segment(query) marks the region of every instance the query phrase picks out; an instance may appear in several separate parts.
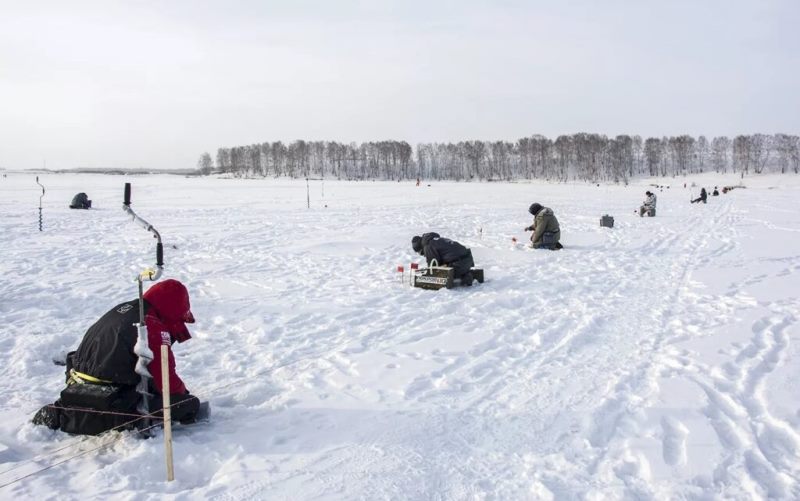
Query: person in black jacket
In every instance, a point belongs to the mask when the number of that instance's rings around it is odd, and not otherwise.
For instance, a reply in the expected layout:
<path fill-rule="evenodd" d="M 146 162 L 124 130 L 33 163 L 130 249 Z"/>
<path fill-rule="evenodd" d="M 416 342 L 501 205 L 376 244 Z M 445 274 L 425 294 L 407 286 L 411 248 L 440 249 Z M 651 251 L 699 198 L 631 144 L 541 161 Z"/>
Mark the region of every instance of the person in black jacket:
<path fill-rule="evenodd" d="M 88 199 L 87 194 L 82 192 L 75 195 L 72 200 L 69 206 L 72 209 L 90 209 L 91 207 L 92 201 Z"/>
<path fill-rule="evenodd" d="M 455 241 L 442 237 L 437 233 L 431 232 L 412 238 L 412 247 L 414 251 L 421 255 L 425 256 L 428 266 L 431 266 L 434 261 L 440 266 L 446 266 L 454 268 L 454 278 L 460 278 L 462 285 L 471 286 L 474 278 L 471 269 L 474 265 L 474 261 L 470 249 Z"/>
<path fill-rule="evenodd" d="M 142 377 L 135 371 L 139 357 L 133 352 L 138 338 L 135 323 L 139 322 L 140 304 L 138 298 L 114 306 L 87 330 L 77 350 L 68 354 L 66 362 L 66 377 L 67 387 L 55 403 L 44 407 L 33 417 L 33 422 L 73 434 L 95 435 L 113 429 L 130 429 L 141 427 L 144 421 L 135 417 L 143 408 L 140 394 L 135 390 Z M 162 396 L 161 345 L 187 341 L 191 336 L 185 324 L 194 322 L 185 285 L 176 280 L 168 279 L 152 285 L 143 295 L 144 314 L 147 336 L 147 346 L 153 354 L 153 358 L 146 367 L 152 377 L 149 389 L 148 408 L 151 413 L 162 408 Z M 198 398 L 190 393 L 176 372 L 173 351 L 168 349 L 167 372 L 170 394 L 172 420 L 191 423 L 201 406 Z"/>
<path fill-rule="evenodd" d="M 704 187 L 703 189 L 702 187 L 700 195 L 697 199 L 691 200 L 691 203 L 695 203 L 700 202 L 707 203 L 707 193 Z"/>

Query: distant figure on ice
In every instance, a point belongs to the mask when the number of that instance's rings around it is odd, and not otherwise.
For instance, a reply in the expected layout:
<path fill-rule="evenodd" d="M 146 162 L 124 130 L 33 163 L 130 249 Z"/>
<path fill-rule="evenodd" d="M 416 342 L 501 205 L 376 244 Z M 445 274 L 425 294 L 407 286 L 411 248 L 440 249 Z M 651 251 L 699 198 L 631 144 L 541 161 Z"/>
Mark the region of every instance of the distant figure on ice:
<path fill-rule="evenodd" d="M 712 196 L 719 196 L 719 192 L 717 186 L 715 186 L 713 192 L 712 191 Z"/>
<path fill-rule="evenodd" d="M 707 193 L 704 187 L 703 189 L 702 187 L 700 195 L 697 199 L 691 200 L 691 203 L 695 203 L 700 202 L 707 203 Z"/>
<path fill-rule="evenodd" d="M 560 243 L 560 227 L 552 209 L 545 207 L 538 203 L 533 203 L 529 208 L 529 213 L 535 217 L 532 225 L 525 228 L 524 231 L 533 231 L 530 247 L 538 249 L 544 249 L 557 250 L 564 247 Z"/>
<path fill-rule="evenodd" d="M 75 195 L 72 200 L 69 206 L 72 209 L 87 209 L 91 208 L 91 200 L 89 200 L 86 193 L 81 192 Z"/>
<path fill-rule="evenodd" d="M 646 191 L 646 198 L 639 210 L 640 217 L 642 217 L 646 214 L 650 217 L 654 217 L 656 214 L 656 204 L 657 198 L 655 194 L 649 191 Z"/>
<path fill-rule="evenodd" d="M 470 249 L 455 241 L 442 237 L 437 233 L 432 232 L 412 237 L 412 247 L 415 252 L 421 255 L 425 256 L 428 266 L 435 260 L 438 265 L 452 267 L 454 271 L 454 278 L 460 278 L 462 285 L 471 286 L 474 278 L 471 269 L 475 265 L 472 254 Z"/>
<path fill-rule="evenodd" d="M 39 410 L 32 422 L 72 434 L 95 435 L 113 429 L 134 429 L 143 425 L 143 420 L 135 417 L 141 395 L 135 391 L 141 377 L 134 371 L 139 357 L 133 352 L 137 339 L 137 330 L 133 323 L 139 323 L 139 298 L 115 305 L 87 330 L 77 350 L 69 353 L 66 362 L 67 385 L 56 402 Z M 152 376 L 150 388 L 149 408 L 151 412 L 162 408 L 161 344 L 183 342 L 191 338 L 186 323 L 194 323 L 187 289 L 180 281 L 169 279 L 154 284 L 143 294 L 148 345 L 155 358 L 146 366 Z M 175 361 L 170 349 L 168 363 L 172 420 L 192 423 L 200 405 L 199 400 L 191 394 L 175 371 Z"/>

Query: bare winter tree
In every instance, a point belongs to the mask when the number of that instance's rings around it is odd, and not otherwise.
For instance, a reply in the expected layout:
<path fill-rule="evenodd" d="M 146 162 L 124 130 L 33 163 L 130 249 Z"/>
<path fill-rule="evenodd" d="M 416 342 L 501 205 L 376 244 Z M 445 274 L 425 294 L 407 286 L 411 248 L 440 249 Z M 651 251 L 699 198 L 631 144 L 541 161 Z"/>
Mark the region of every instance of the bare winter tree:
<path fill-rule="evenodd" d="M 606 148 L 607 138 L 598 134 L 578 133 L 573 136 L 576 168 L 578 177 L 587 181 L 596 181 L 600 179 L 600 175 L 602 171 L 603 157 Z"/>
<path fill-rule="evenodd" d="M 800 137 L 792 135 L 782 134 L 776 134 L 773 143 L 777 159 L 776 163 L 781 173 L 785 173 L 792 169 L 796 174 L 800 168 Z"/>
<path fill-rule="evenodd" d="M 789 144 L 787 150 L 789 156 L 790 162 L 791 167 L 795 174 L 800 173 L 800 138 L 797 136 L 788 136 L 788 140 Z"/>
<path fill-rule="evenodd" d="M 262 168 L 261 167 L 261 154 L 260 145 L 256 144 L 250 145 L 246 148 L 246 173 L 247 177 L 252 177 L 257 174 L 261 175 Z"/>
<path fill-rule="evenodd" d="M 771 153 L 772 137 L 764 134 L 755 134 L 750 137 L 751 151 L 751 158 L 753 170 L 757 175 L 763 172 L 769 159 Z"/>
<path fill-rule="evenodd" d="M 412 148 L 406 141 L 400 141 L 402 142 L 396 143 L 397 155 L 400 167 L 400 179 L 411 179 L 410 164 L 413 152 Z"/>
<path fill-rule="evenodd" d="M 519 158 L 519 165 L 521 172 L 517 173 L 519 176 L 531 179 L 531 153 L 530 138 L 522 138 L 517 141 L 516 146 Z"/>
<path fill-rule="evenodd" d="M 565 182 L 568 180 L 568 176 L 574 157 L 574 142 L 572 137 L 564 135 L 560 135 L 556 140 L 554 144 L 555 152 L 555 163 L 557 168 L 556 177 L 560 182 Z"/>
<path fill-rule="evenodd" d="M 716 137 L 712 140 L 712 162 L 712 166 L 717 173 L 726 173 L 729 163 L 729 154 L 731 147 L 731 143 L 730 139 L 724 136 Z"/>
<path fill-rule="evenodd" d="M 649 138 L 645 141 L 644 152 L 648 173 L 651 177 L 659 175 L 659 167 L 661 163 L 662 152 L 661 141 L 657 138 Z"/>
<path fill-rule="evenodd" d="M 701 173 L 705 171 L 708 160 L 709 152 L 709 144 L 707 138 L 703 135 L 699 136 L 695 145 L 695 165 L 699 171 Z"/>
<path fill-rule="evenodd" d="M 271 146 L 269 142 L 265 142 L 259 145 L 259 154 L 260 156 L 259 163 L 261 166 L 261 176 L 265 177 L 273 173 L 274 169 L 271 163 Z"/>
<path fill-rule="evenodd" d="M 278 141 L 272 143 L 270 148 L 271 160 L 274 170 L 274 174 L 276 177 L 280 176 L 289 175 L 287 166 L 288 154 L 286 146 L 282 142 Z"/>
<path fill-rule="evenodd" d="M 635 135 L 632 139 L 633 167 L 628 176 L 632 178 L 635 174 L 643 174 L 644 164 L 644 145 L 641 136 Z"/>
<path fill-rule="evenodd" d="M 208 152 L 204 152 L 200 157 L 197 164 L 197 169 L 201 175 L 206 175 L 210 174 L 213 170 L 214 165 L 210 155 Z"/>
<path fill-rule="evenodd" d="M 744 175 L 748 173 L 751 165 L 751 151 L 750 136 L 740 135 L 734 138 L 732 150 L 732 163 L 734 172 L 740 172 Z"/>
<path fill-rule="evenodd" d="M 530 138 L 530 147 L 532 166 L 531 177 L 538 177 L 548 179 L 554 175 L 553 141 L 541 135 L 536 134 Z"/>
<path fill-rule="evenodd" d="M 673 175 L 684 175 L 690 172 L 690 168 L 693 157 L 695 139 L 687 135 L 677 136 L 669 139 L 671 153 L 674 160 L 673 171 Z"/>
<path fill-rule="evenodd" d="M 663 177 L 667 176 L 669 171 L 675 171 L 675 158 L 673 153 L 673 149 L 669 147 L 669 138 L 663 137 L 660 142 L 661 156 L 661 163 L 659 169 L 659 174 Z"/>
<path fill-rule="evenodd" d="M 609 154 L 610 178 L 613 182 L 617 183 L 621 182 L 627 184 L 629 174 L 633 169 L 634 158 L 633 153 L 633 142 L 629 135 L 620 135 L 609 142 Z"/>
<path fill-rule="evenodd" d="M 223 173 L 228 173 L 232 171 L 231 162 L 231 149 L 227 148 L 219 148 L 217 152 L 216 164 L 218 169 Z"/>

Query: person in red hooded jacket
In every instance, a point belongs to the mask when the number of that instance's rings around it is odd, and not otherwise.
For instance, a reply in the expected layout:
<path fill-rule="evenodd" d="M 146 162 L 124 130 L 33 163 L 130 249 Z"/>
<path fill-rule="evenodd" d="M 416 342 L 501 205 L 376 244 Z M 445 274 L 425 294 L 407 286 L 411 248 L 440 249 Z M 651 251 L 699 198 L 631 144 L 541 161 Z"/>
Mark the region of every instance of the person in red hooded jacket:
<path fill-rule="evenodd" d="M 140 396 L 135 389 L 141 378 L 134 370 L 139 357 L 133 352 L 138 336 L 135 324 L 139 322 L 139 300 L 135 299 L 114 306 L 87 330 L 77 350 L 67 355 L 67 388 L 56 403 L 42 408 L 33 419 L 34 424 L 41 424 L 70 433 L 95 435 L 111 429 L 135 428 L 143 422 L 131 415 L 141 408 Z M 162 407 L 161 345 L 186 342 L 191 336 L 186 324 L 194 322 L 187 289 L 180 281 L 169 279 L 153 284 L 143 295 L 144 315 L 149 347 L 154 356 L 147 368 L 153 377 L 150 381 L 148 409 L 152 412 Z M 199 400 L 191 394 L 176 371 L 172 350 L 168 350 L 168 364 L 172 420 L 191 423 L 199 408 Z"/>

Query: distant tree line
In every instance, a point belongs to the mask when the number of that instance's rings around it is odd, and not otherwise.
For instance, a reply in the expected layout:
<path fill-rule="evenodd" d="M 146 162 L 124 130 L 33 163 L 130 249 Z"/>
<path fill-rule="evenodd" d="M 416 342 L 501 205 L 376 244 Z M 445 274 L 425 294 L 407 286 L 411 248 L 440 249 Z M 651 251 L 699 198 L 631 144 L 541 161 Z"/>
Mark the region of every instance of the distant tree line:
<path fill-rule="evenodd" d="M 706 172 L 753 174 L 765 172 L 800 173 L 800 137 L 786 134 L 756 134 L 714 138 L 710 141 L 704 136 L 694 137 L 687 135 L 643 139 L 639 136 L 618 135 L 612 138 L 600 134 L 579 133 L 559 136 L 554 141 L 541 135 L 522 138 L 515 142 L 474 140 L 455 143 L 421 143 L 414 150 L 406 141 L 386 141 L 344 144 L 336 142 L 299 140 L 286 144 L 279 141 L 241 146 L 218 148 L 215 160 L 206 152 L 198 160 L 198 169 L 203 175 L 215 172 L 241 177 L 316 177 L 353 180 L 379 179 L 490 180 L 539 179 L 558 181 L 577 180 L 625 183 L 634 176 L 674 176 Z"/>

